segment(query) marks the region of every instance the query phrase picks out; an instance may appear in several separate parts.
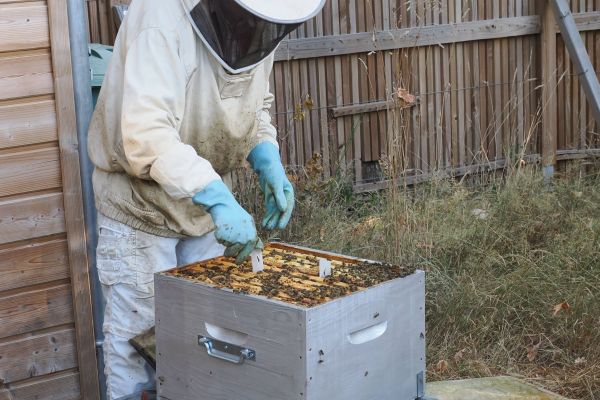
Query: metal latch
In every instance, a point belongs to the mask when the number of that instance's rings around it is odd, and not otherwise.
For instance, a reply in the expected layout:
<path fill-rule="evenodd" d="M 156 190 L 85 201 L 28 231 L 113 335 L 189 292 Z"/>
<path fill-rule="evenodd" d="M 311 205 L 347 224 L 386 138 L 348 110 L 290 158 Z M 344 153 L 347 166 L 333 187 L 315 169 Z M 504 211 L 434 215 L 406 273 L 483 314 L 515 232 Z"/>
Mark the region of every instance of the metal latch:
<path fill-rule="evenodd" d="M 420 399 L 425 395 L 425 380 L 424 371 L 422 371 L 417 374 L 417 398 Z"/>
<path fill-rule="evenodd" d="M 245 348 L 207 337 L 199 335 L 198 338 L 198 344 L 205 347 L 209 356 L 222 360 L 237 364 L 243 364 L 246 360 L 251 361 L 256 361 L 256 352 L 251 349 Z"/>
<path fill-rule="evenodd" d="M 425 375 L 424 371 L 422 371 L 417 374 L 417 396 L 415 400 L 438 400 L 433 398 L 425 396 Z"/>

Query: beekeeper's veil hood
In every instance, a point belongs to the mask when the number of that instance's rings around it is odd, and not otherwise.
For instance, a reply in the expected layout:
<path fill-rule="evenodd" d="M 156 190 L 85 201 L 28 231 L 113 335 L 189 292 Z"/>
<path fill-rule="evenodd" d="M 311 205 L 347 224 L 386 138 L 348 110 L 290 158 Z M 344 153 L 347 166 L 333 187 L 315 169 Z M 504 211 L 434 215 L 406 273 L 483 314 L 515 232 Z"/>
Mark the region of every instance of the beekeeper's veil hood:
<path fill-rule="evenodd" d="M 287 35 L 319 12 L 326 0 L 182 0 L 185 6 L 195 30 L 213 54 L 229 72 L 238 73 L 251 69 L 270 55 Z"/>

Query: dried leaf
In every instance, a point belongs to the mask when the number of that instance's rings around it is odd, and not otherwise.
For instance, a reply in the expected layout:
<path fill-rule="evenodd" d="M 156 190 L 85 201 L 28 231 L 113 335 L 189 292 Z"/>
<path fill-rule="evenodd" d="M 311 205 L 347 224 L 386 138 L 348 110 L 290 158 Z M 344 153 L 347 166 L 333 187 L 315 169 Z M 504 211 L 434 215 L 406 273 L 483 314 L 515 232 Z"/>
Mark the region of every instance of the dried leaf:
<path fill-rule="evenodd" d="M 295 121 L 302 121 L 304 120 L 306 116 L 303 108 L 303 104 L 297 104 L 295 107 L 294 115 L 293 117 Z"/>
<path fill-rule="evenodd" d="M 305 171 L 309 178 L 315 180 L 321 177 L 324 171 L 322 156 L 318 153 L 314 153 L 310 160 L 308 160 L 305 166 Z"/>
<path fill-rule="evenodd" d="M 416 97 L 410 93 L 407 89 L 402 88 L 398 88 L 396 91 L 396 95 L 400 101 L 403 107 L 407 107 L 415 105 L 416 101 Z"/>
<path fill-rule="evenodd" d="M 436 367 L 437 371 L 441 373 L 445 372 L 448 370 L 449 366 L 448 362 L 445 360 L 441 360 L 437 363 Z"/>
<path fill-rule="evenodd" d="M 569 303 L 565 302 L 558 304 L 553 308 L 554 312 L 553 311 L 553 316 L 556 316 L 563 311 L 569 311 L 571 307 L 570 307 Z"/>
<path fill-rule="evenodd" d="M 537 357 L 541 342 L 533 346 L 529 346 L 527 349 L 527 359 L 531 362 L 533 362 Z"/>
<path fill-rule="evenodd" d="M 307 94 L 304 103 L 304 105 L 306 109 L 311 110 L 314 108 L 314 103 L 310 95 L 311 94 Z"/>
<path fill-rule="evenodd" d="M 586 363 L 586 359 L 583 357 L 578 357 L 574 362 L 575 365 L 578 365 Z"/>
<path fill-rule="evenodd" d="M 354 229 L 353 233 L 356 235 L 361 235 L 367 232 L 370 232 L 377 228 L 381 226 L 383 222 L 380 217 L 371 216 L 366 219 L 357 225 Z"/>
<path fill-rule="evenodd" d="M 465 348 L 457 352 L 454 356 L 455 363 L 461 361 L 464 357 L 468 350 Z"/>

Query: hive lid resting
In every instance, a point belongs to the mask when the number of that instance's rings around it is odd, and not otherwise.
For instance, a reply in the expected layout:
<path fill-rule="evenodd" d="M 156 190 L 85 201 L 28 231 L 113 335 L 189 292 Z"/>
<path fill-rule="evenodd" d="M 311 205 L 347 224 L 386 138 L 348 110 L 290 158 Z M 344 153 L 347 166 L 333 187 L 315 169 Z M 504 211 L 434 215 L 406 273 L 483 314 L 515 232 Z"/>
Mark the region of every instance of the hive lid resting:
<path fill-rule="evenodd" d="M 250 260 L 239 266 L 231 258 L 221 257 L 193 264 L 166 272 L 167 275 L 205 284 L 219 288 L 232 290 L 237 293 L 257 295 L 305 307 L 313 307 L 392 280 L 414 274 L 416 268 L 398 266 L 336 255 L 278 243 L 266 245 L 264 252 L 264 272 L 253 273 Z M 326 278 L 319 277 L 319 259 L 331 260 L 331 275 Z"/>

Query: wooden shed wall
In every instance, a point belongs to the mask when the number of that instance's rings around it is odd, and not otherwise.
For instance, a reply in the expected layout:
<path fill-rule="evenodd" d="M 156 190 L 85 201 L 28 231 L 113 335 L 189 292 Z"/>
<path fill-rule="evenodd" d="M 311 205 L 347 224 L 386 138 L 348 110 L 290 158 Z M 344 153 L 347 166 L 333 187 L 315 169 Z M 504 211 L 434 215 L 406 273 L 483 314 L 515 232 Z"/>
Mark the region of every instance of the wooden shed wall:
<path fill-rule="evenodd" d="M 97 372 L 92 324 L 88 268 L 85 251 L 74 110 L 66 4 L 65 0 L 31 1 L 0 0 L 0 399 L 98 399 Z"/>
<path fill-rule="evenodd" d="M 353 170 L 359 191 L 381 186 L 369 184 L 393 165 L 413 181 L 426 178 L 434 171 L 443 170 L 458 174 L 481 168 L 500 168 L 514 160 L 539 161 L 542 155 L 542 112 L 546 108 L 542 98 L 541 31 L 544 0 L 328 0 L 323 12 L 291 35 L 277 50 L 272 85 L 276 100 L 272 113 L 280 135 L 284 162 L 291 166 L 305 166 L 317 154 L 321 155 L 325 174 L 334 174 L 339 167 Z M 570 159 L 598 153 L 600 129 L 593 119 L 560 35 L 557 45 L 558 111 L 550 119 L 557 124 L 558 159 Z M 569 0 L 596 68 L 600 72 L 600 0 Z M 90 18 L 91 41 L 102 41 L 108 35 L 101 18 Z M 417 97 L 417 104 L 410 109 L 399 110 L 396 93 L 402 88 Z M 88 0 L 89 16 L 102 15 L 102 8 L 116 0 Z"/>

